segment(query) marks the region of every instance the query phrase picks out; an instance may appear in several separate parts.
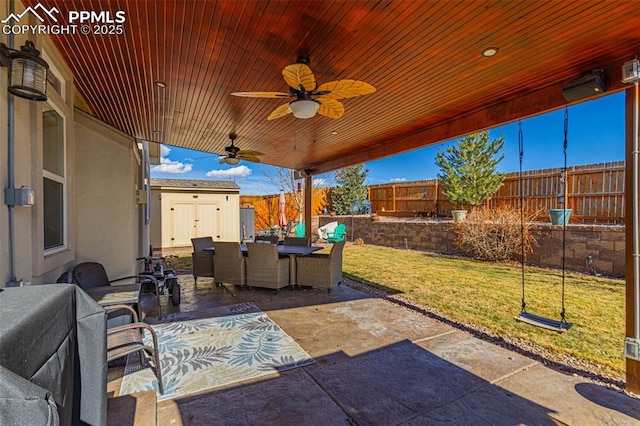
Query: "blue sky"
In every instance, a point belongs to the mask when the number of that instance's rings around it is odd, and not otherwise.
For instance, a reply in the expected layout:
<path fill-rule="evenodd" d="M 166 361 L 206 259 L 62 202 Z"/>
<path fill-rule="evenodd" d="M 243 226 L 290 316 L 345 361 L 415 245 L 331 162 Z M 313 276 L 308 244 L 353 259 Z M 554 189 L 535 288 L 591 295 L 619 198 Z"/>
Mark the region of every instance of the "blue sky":
<path fill-rule="evenodd" d="M 569 166 L 624 160 L 624 91 L 592 101 L 569 107 L 569 122 L 567 160 Z M 265 173 L 270 173 L 271 166 L 246 162 L 233 166 L 218 164 L 218 157 L 199 158 L 210 154 L 164 145 L 162 165 L 152 167 L 151 177 L 162 178 L 234 180 L 241 188 L 241 194 L 271 194 L 279 192 L 279 188 L 265 182 Z M 523 169 L 527 170 L 559 167 L 563 166 L 564 108 L 522 121 L 524 145 Z M 365 165 L 369 170 L 367 184 L 378 184 L 436 178 L 438 170 L 434 163 L 436 152 L 455 140 L 370 162 Z M 490 129 L 490 138 L 496 138 L 502 134 L 505 138 L 504 158 L 498 167 L 500 172 L 513 172 L 518 170 L 518 123 L 514 123 Z M 332 185 L 332 176 L 318 176 L 317 186 Z"/>

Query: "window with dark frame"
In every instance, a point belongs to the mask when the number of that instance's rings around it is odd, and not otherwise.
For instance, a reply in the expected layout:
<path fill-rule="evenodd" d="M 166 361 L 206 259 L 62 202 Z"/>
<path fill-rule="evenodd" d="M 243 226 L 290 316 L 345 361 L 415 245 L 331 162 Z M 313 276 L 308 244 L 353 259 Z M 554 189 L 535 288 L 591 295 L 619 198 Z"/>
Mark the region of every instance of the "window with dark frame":
<path fill-rule="evenodd" d="M 60 114 L 48 105 L 44 105 L 42 116 L 43 140 L 43 199 L 44 233 L 44 250 L 65 246 L 65 152 L 64 119 Z"/>

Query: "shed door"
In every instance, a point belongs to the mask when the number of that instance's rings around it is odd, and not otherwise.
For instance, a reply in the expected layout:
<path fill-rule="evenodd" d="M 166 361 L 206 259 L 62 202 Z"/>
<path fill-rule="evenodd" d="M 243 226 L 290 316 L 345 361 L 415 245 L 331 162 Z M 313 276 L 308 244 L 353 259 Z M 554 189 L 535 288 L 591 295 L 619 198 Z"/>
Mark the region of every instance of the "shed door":
<path fill-rule="evenodd" d="M 218 224 L 218 217 L 219 213 L 217 204 L 212 203 L 200 202 L 197 204 L 196 231 L 197 237 L 202 237 L 211 236 L 215 240 L 219 239 Z"/>
<path fill-rule="evenodd" d="M 173 247 L 192 246 L 191 238 L 195 237 L 196 231 L 196 223 L 195 221 L 196 217 L 195 202 L 174 202 L 171 207 L 172 213 L 171 221 L 172 223 L 172 239 L 171 244 Z"/>

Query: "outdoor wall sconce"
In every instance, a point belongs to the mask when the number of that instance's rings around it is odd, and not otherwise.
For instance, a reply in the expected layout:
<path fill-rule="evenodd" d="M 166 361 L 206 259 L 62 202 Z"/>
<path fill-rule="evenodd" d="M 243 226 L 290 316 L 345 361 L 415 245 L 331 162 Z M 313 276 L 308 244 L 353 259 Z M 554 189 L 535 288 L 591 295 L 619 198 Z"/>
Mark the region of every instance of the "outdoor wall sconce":
<path fill-rule="evenodd" d="M 26 41 L 25 45 L 18 50 L 12 49 L 3 43 L 0 43 L 0 66 L 9 66 L 9 82 L 8 91 L 13 95 L 30 100 L 37 101 L 46 101 L 47 78 L 47 74 L 49 66 L 40 56 L 40 52 L 36 49 L 34 43 L 30 41 Z"/>

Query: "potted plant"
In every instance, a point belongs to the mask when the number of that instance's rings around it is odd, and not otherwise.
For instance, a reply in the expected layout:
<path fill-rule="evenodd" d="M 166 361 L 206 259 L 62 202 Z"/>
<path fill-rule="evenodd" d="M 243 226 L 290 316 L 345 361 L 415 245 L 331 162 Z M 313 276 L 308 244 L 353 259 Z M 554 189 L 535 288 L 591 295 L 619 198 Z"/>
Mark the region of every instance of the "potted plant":
<path fill-rule="evenodd" d="M 573 209 L 550 209 L 548 211 L 552 225 L 564 225 L 569 223 L 570 217 Z"/>
<path fill-rule="evenodd" d="M 457 223 L 463 222 L 465 219 L 468 211 L 466 210 L 451 210 L 452 217 L 454 222 Z"/>
<path fill-rule="evenodd" d="M 552 225 L 565 225 L 569 222 L 572 211 L 572 209 L 565 208 L 566 200 L 565 196 L 566 194 L 565 190 L 566 186 L 566 170 L 562 170 L 560 177 L 560 192 L 556 200 L 559 208 L 554 209 L 550 209 L 548 211 Z"/>
<path fill-rule="evenodd" d="M 504 137 L 502 136 L 490 142 L 488 131 L 479 132 L 464 137 L 453 145 L 449 145 L 445 151 L 438 150 L 435 163 L 440 169 L 438 176 L 445 194 L 454 205 L 461 206 L 469 205 L 473 208 L 487 200 L 491 195 L 499 189 L 503 182 L 504 176 L 497 172 L 497 164 L 504 158 L 504 154 L 498 156 L 499 151 L 504 147 Z M 466 216 L 467 210 L 451 210 L 455 222 L 463 221 Z"/>

